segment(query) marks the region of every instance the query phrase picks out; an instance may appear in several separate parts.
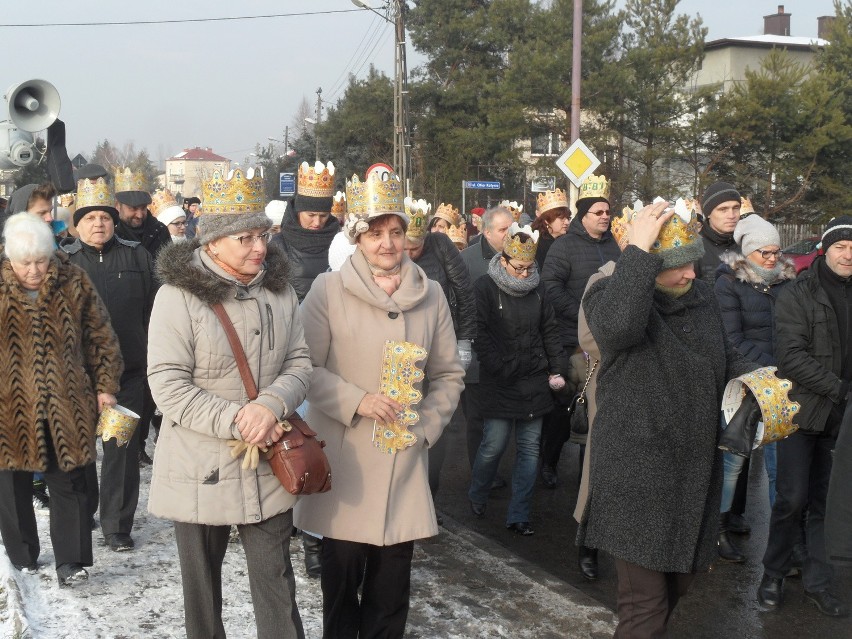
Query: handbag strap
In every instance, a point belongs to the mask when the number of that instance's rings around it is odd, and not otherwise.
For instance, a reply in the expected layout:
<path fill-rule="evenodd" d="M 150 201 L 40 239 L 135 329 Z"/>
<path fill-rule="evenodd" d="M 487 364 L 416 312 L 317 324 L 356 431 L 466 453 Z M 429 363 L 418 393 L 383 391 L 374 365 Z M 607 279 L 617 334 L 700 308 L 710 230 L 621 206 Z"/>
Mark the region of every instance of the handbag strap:
<path fill-rule="evenodd" d="M 580 397 L 585 398 L 587 388 L 591 380 L 595 370 L 600 360 L 596 359 L 595 358 L 594 362 L 589 370 L 588 374 L 582 389 L 580 392 Z"/>
<path fill-rule="evenodd" d="M 246 355 L 237 335 L 236 331 L 224 307 L 221 303 L 210 305 L 223 327 L 235 358 L 236 363 L 249 398 L 252 401 L 258 397 L 258 389 L 252 375 L 247 359 Z"/>

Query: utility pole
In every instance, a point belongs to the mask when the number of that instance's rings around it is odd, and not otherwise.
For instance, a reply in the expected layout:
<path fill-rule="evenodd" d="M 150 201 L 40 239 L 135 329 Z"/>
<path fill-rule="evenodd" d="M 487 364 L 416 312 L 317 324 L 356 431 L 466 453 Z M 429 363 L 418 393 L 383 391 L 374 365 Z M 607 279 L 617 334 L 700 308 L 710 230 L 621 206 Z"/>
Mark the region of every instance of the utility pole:
<path fill-rule="evenodd" d="M 321 98 L 322 90 L 321 87 L 316 90 L 317 96 L 316 113 L 314 129 L 315 141 L 315 161 L 319 161 L 319 140 L 318 129 L 321 119 Z"/>
<path fill-rule="evenodd" d="M 572 76 L 571 119 L 571 144 L 580 137 L 581 93 L 581 83 L 582 61 L 581 55 L 582 47 L 583 0 L 574 0 L 573 9 Z M 570 188 L 570 207 L 576 213 L 576 203 L 579 193 L 579 189 L 571 183 Z"/>
<path fill-rule="evenodd" d="M 404 18 L 405 4 L 402 0 L 394 0 L 395 52 L 395 62 L 394 141 L 394 167 L 401 179 L 403 196 L 409 195 L 411 177 L 410 156 L 411 145 L 408 135 L 408 96 L 406 50 Z"/>
<path fill-rule="evenodd" d="M 289 152 L 288 154 L 289 148 L 288 140 L 289 138 L 289 126 L 285 126 L 284 145 L 284 153 L 285 159 L 289 157 Z"/>

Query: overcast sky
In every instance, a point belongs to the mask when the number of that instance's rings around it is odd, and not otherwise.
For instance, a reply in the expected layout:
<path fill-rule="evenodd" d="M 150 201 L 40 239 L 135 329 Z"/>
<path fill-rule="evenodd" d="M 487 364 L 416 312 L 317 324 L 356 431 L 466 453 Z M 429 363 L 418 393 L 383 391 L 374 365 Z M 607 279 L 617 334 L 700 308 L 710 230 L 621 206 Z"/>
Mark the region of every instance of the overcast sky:
<path fill-rule="evenodd" d="M 390 74 L 393 69 L 393 30 L 382 18 L 366 10 L 357 10 L 350 0 L 245 0 L 237 3 L 218 0 L 148 0 L 132 3 L 97 0 L 43 0 L 36 2 L 4 1 L 0 29 L 3 60 L 0 82 L 2 89 L 26 79 L 43 78 L 56 85 L 62 100 L 61 118 L 67 123 L 69 154 L 90 153 L 102 138 L 120 145 L 130 141 L 147 150 L 155 162 L 190 146 L 211 147 L 215 152 L 242 162 L 260 141 L 265 143 L 268 136 L 281 138 L 304 98 L 315 105 L 317 87 L 323 87 L 323 99 L 333 104 L 341 96 L 350 72 L 365 76 L 370 62 Z M 682 0 L 678 11 L 694 15 L 700 12 L 709 30 L 708 39 L 762 34 L 763 15 L 776 12 L 779 2 L 750 0 Z M 786 0 L 783 5 L 792 15 L 792 36 L 817 36 L 817 16 L 833 14 L 833 0 Z M 37 28 L 8 25 L 176 20 L 298 13 L 313 14 L 247 20 L 101 26 L 44 26 Z M 409 47 L 409 66 L 417 59 Z M 373 6 L 382 6 L 382 0 L 373 0 Z"/>

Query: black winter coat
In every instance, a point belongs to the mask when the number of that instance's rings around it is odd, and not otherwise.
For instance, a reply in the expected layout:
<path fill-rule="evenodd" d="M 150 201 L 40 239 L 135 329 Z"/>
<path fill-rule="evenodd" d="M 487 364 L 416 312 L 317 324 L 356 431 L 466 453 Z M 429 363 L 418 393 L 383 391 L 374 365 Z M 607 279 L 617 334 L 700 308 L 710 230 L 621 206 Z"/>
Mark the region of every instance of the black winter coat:
<path fill-rule="evenodd" d="M 61 250 L 68 254 L 70 262 L 86 271 L 109 312 L 111 324 L 118 338 L 124 363 L 125 374 L 140 371 L 144 376 L 147 362 L 147 329 L 154 300 L 158 287 L 154 278 L 154 268 L 150 253 L 140 244 L 113 237 L 104 246 L 101 252 L 78 239 L 73 242 L 62 246 Z"/>
<path fill-rule="evenodd" d="M 563 345 L 570 357 L 578 345 L 578 316 L 580 305 L 588 279 L 602 266 L 610 261 L 617 261 L 622 253 L 609 230 L 598 240 L 590 236 L 583 226 L 581 219 L 575 216 L 570 223 L 567 233 L 555 240 L 547 253 L 541 275 L 543 283 L 554 308 L 563 333 Z"/>
<path fill-rule="evenodd" d="M 159 221 L 149 212 L 144 219 L 142 227 L 138 229 L 134 229 L 130 227 L 121 220 L 115 229 L 115 235 L 130 242 L 139 242 L 151 255 L 155 259 L 162 248 L 172 243 L 171 235 L 166 225 Z"/>
<path fill-rule="evenodd" d="M 725 253 L 732 251 L 736 252 L 737 246 L 733 238 L 733 234 L 718 234 L 706 221 L 700 233 L 704 247 L 704 254 L 701 260 L 695 263 L 696 278 L 702 279 L 712 287 L 715 283 L 716 271 L 720 264 Z"/>
<path fill-rule="evenodd" d="M 522 297 L 514 297 L 502 291 L 487 273 L 475 282 L 477 329 L 477 338 L 474 345 L 480 364 L 480 391 L 477 396 L 481 399 L 480 412 L 485 417 L 529 420 L 550 412 L 554 406 L 548 382 L 549 374 L 567 375 L 568 361 L 560 342 L 560 333 L 554 312 L 542 287 Z"/>
<path fill-rule="evenodd" d="M 448 236 L 442 233 L 429 233 L 425 238 L 421 255 L 415 262 L 426 274 L 428 278 L 439 283 L 449 304 L 457 339 L 472 340 L 476 339 L 476 307 L 469 273 L 460 253 Z"/>
<path fill-rule="evenodd" d="M 282 223 L 281 231 L 272 238 L 271 243 L 283 250 L 290 262 L 290 280 L 296 292 L 299 303 L 303 300 L 317 276 L 329 269 L 328 253 L 331 242 L 340 229 L 339 220 L 331 214 L 323 228 L 316 230 L 304 229 L 299 222 L 298 213 L 289 206 Z"/>
<path fill-rule="evenodd" d="M 763 366 L 774 366 L 776 362 L 774 353 L 775 331 L 775 303 L 778 296 L 796 276 L 795 267 L 789 258 L 782 258 L 783 269 L 780 278 L 770 286 L 766 284 L 749 266 L 747 259 L 740 254 L 728 253 L 717 270 L 714 291 L 719 305 L 728 339 L 737 350 L 748 359 Z"/>
<path fill-rule="evenodd" d="M 482 234 L 480 234 L 481 240 L 460 252 L 460 256 L 468 270 L 470 277 L 472 296 L 474 283 L 482 276 L 487 274 L 489 262 L 496 253 Z M 471 362 L 465 374 L 465 384 L 475 384 L 479 383 L 479 363 L 475 348 L 472 353 L 472 357 Z"/>
<path fill-rule="evenodd" d="M 662 258 L 628 245 L 611 275 L 592 284 L 583 299 L 584 315 L 601 352 L 596 401 L 597 411 L 591 432 L 590 495 L 577 541 L 654 571 L 690 573 L 707 569 L 716 552 L 722 474 L 721 451 L 717 450 L 722 395 L 728 380 L 758 368 L 739 354 L 726 339 L 724 327 L 712 289 L 699 279 L 683 297 L 675 298 L 655 290 L 655 278 L 662 268 Z"/>
<path fill-rule="evenodd" d="M 793 387 L 789 393 L 790 399 L 799 402 L 801 407 L 794 420 L 801 430 L 812 432 L 823 432 L 834 404 L 839 405 L 846 400 L 842 395 L 847 386 L 840 377 L 842 369 L 841 346 L 837 316 L 824 289 L 820 285 L 819 264 L 826 259 L 820 255 L 813 264 L 782 292 L 776 303 L 776 347 L 775 352 L 779 370 L 778 375 L 793 382 Z"/>

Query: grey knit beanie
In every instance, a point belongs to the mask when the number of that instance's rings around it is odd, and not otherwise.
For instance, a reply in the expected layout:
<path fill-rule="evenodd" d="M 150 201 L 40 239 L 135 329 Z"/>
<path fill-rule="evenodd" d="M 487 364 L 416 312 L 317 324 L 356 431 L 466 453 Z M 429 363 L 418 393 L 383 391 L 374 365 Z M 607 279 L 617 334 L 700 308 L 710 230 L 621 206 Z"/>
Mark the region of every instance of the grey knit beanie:
<path fill-rule="evenodd" d="M 272 226 L 272 222 L 266 215 L 264 211 L 255 211 L 257 212 L 215 214 L 205 213 L 198 218 L 197 233 L 197 238 L 202 245 L 226 236 L 239 234 L 249 230 L 261 228 L 267 230 Z"/>
<path fill-rule="evenodd" d="M 773 225 L 758 215 L 753 214 L 742 219 L 738 222 L 733 234 L 734 241 L 739 245 L 742 255 L 746 256 L 750 254 L 754 251 L 770 245 L 780 246 L 781 241 L 779 233 Z"/>
<path fill-rule="evenodd" d="M 695 241 L 690 242 L 669 248 L 654 250 L 651 251 L 663 258 L 663 270 L 680 267 L 688 263 L 699 261 L 704 255 L 704 244 L 699 236 Z"/>
<path fill-rule="evenodd" d="M 741 202 L 741 196 L 734 185 L 726 182 L 716 182 L 708 187 L 705 191 L 701 199 L 701 209 L 705 218 L 709 218 L 710 215 L 715 208 L 724 202 L 729 201 Z"/>

